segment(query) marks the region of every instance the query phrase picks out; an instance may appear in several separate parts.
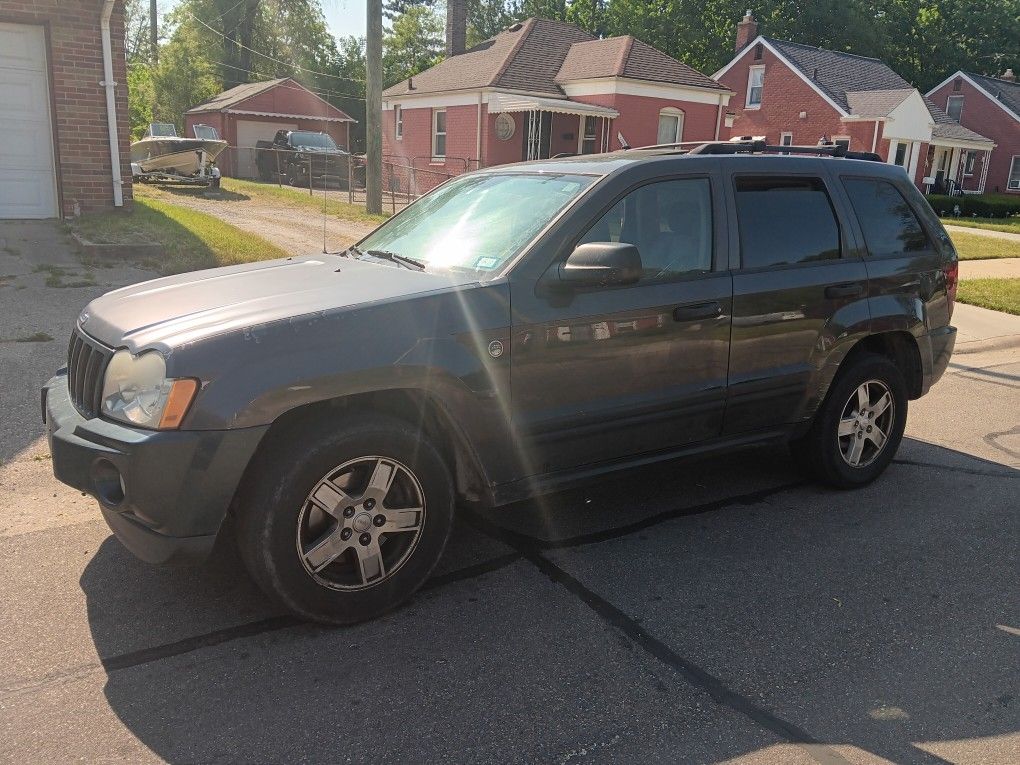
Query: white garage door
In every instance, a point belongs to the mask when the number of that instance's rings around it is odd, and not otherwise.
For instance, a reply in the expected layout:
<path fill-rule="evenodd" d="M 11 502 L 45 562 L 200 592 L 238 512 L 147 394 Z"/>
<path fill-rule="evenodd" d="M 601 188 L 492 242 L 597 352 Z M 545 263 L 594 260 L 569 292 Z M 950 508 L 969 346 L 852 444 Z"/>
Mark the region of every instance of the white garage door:
<path fill-rule="evenodd" d="M 293 130 L 298 128 L 297 122 L 272 122 L 236 120 L 238 156 L 237 176 L 243 178 L 257 178 L 258 174 L 254 159 L 255 155 L 254 148 L 259 140 L 272 141 L 278 130 Z"/>
<path fill-rule="evenodd" d="M 47 218 L 57 216 L 57 201 L 45 43 L 43 27 L 0 22 L 0 218 Z"/>

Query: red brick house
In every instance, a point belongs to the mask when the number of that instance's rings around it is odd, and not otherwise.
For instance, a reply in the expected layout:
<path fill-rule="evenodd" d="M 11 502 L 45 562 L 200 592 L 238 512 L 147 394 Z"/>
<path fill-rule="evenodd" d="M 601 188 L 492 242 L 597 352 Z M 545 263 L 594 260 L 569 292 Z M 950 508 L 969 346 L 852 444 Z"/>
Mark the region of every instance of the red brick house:
<path fill-rule="evenodd" d="M 471 49 L 449 57 L 437 65 L 383 91 L 383 151 L 387 162 L 420 168 L 417 185 L 435 185 L 446 174 L 456 174 L 468 169 L 566 154 L 593 153 L 621 148 L 621 139 L 631 146 L 718 138 L 723 111 L 732 93 L 724 86 L 632 36 L 596 39 L 572 24 L 530 17 Z"/>
<path fill-rule="evenodd" d="M 68 217 L 130 204 L 131 188 L 123 0 L 0 0 L 0 134 L 4 143 L 0 155 L 0 218 L 37 218 Z"/>
<path fill-rule="evenodd" d="M 928 98 L 966 127 L 978 130 L 996 143 L 988 163 L 971 165 L 971 159 L 966 159 L 963 185 L 964 191 L 977 191 L 982 189 L 987 192 L 1020 194 L 1020 85 L 1010 69 L 1002 77 L 996 78 L 958 71 L 929 92 Z"/>
<path fill-rule="evenodd" d="M 735 58 L 712 76 L 736 94 L 725 118 L 725 136 L 763 136 L 771 143 L 813 145 L 824 139 L 844 143 L 852 150 L 876 152 L 892 164 L 900 164 L 921 188 L 942 190 L 963 180 L 966 171 L 981 173 L 995 142 L 959 124 L 880 60 L 759 36 L 754 18 L 749 14 L 738 24 Z"/>
<path fill-rule="evenodd" d="M 278 130 L 307 130 L 328 133 L 341 149 L 346 150 L 349 145 L 349 129 L 353 119 L 343 111 L 335 107 L 292 78 L 281 78 L 267 81 L 242 84 L 221 93 L 204 103 L 189 109 L 185 114 L 185 131 L 190 136 L 194 125 L 205 124 L 213 126 L 232 149 L 220 155 L 216 163 L 224 175 L 246 178 L 258 177 L 253 149 L 259 140 L 272 140 Z"/>

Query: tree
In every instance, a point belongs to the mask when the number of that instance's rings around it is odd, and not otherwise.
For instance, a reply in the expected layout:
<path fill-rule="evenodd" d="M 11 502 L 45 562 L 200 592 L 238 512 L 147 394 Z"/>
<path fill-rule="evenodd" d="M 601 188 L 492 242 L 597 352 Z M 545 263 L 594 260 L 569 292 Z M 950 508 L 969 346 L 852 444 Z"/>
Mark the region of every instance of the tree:
<path fill-rule="evenodd" d="M 412 5 L 408 10 L 395 19 L 389 32 L 384 38 L 383 68 L 385 86 L 391 85 L 428 68 L 439 62 L 443 55 L 445 40 L 445 26 L 442 17 L 426 5 Z"/>

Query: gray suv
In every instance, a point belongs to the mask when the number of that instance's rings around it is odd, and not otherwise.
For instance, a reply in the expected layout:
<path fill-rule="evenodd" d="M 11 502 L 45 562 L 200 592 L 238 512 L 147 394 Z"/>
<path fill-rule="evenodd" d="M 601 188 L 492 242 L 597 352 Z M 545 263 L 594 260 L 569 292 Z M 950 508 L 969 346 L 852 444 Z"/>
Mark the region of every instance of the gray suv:
<path fill-rule="evenodd" d="M 879 477 L 899 448 L 910 400 L 923 396 L 944 372 L 953 349 L 957 256 L 941 224 L 901 168 L 833 148 L 770 147 L 760 143 L 712 143 L 694 147 L 663 147 L 493 168 L 460 176 L 431 192 L 343 253 L 290 258 L 164 278 L 111 292 L 87 305 L 72 334 L 67 365 L 42 390 L 56 478 L 95 497 L 112 530 L 134 554 L 155 564 L 202 560 L 221 533 L 234 536 L 250 574 L 271 597 L 301 617 L 341 624 L 372 618 L 406 600 L 426 579 L 443 552 L 457 503 L 499 506 L 630 466 L 753 444 L 784 441 L 817 479 L 836 487 L 855 488 Z"/>

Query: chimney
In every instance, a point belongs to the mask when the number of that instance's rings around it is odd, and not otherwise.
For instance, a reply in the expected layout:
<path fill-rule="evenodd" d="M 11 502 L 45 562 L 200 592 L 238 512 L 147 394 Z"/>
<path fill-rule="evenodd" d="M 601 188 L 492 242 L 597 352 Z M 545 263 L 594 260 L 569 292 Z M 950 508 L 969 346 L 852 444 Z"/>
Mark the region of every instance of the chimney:
<path fill-rule="evenodd" d="M 1014 73 L 1012 68 L 1009 68 L 1002 74 L 1001 79 L 1004 81 L 1012 83 L 1016 81 L 1016 77 Z"/>
<path fill-rule="evenodd" d="M 446 56 L 451 57 L 464 53 L 466 49 L 466 0 L 447 0 L 446 34 Z"/>
<path fill-rule="evenodd" d="M 748 9 L 743 19 L 738 23 L 735 44 L 735 52 L 739 52 L 746 48 L 749 43 L 757 37 L 758 33 L 758 25 L 752 14 L 752 10 Z"/>

